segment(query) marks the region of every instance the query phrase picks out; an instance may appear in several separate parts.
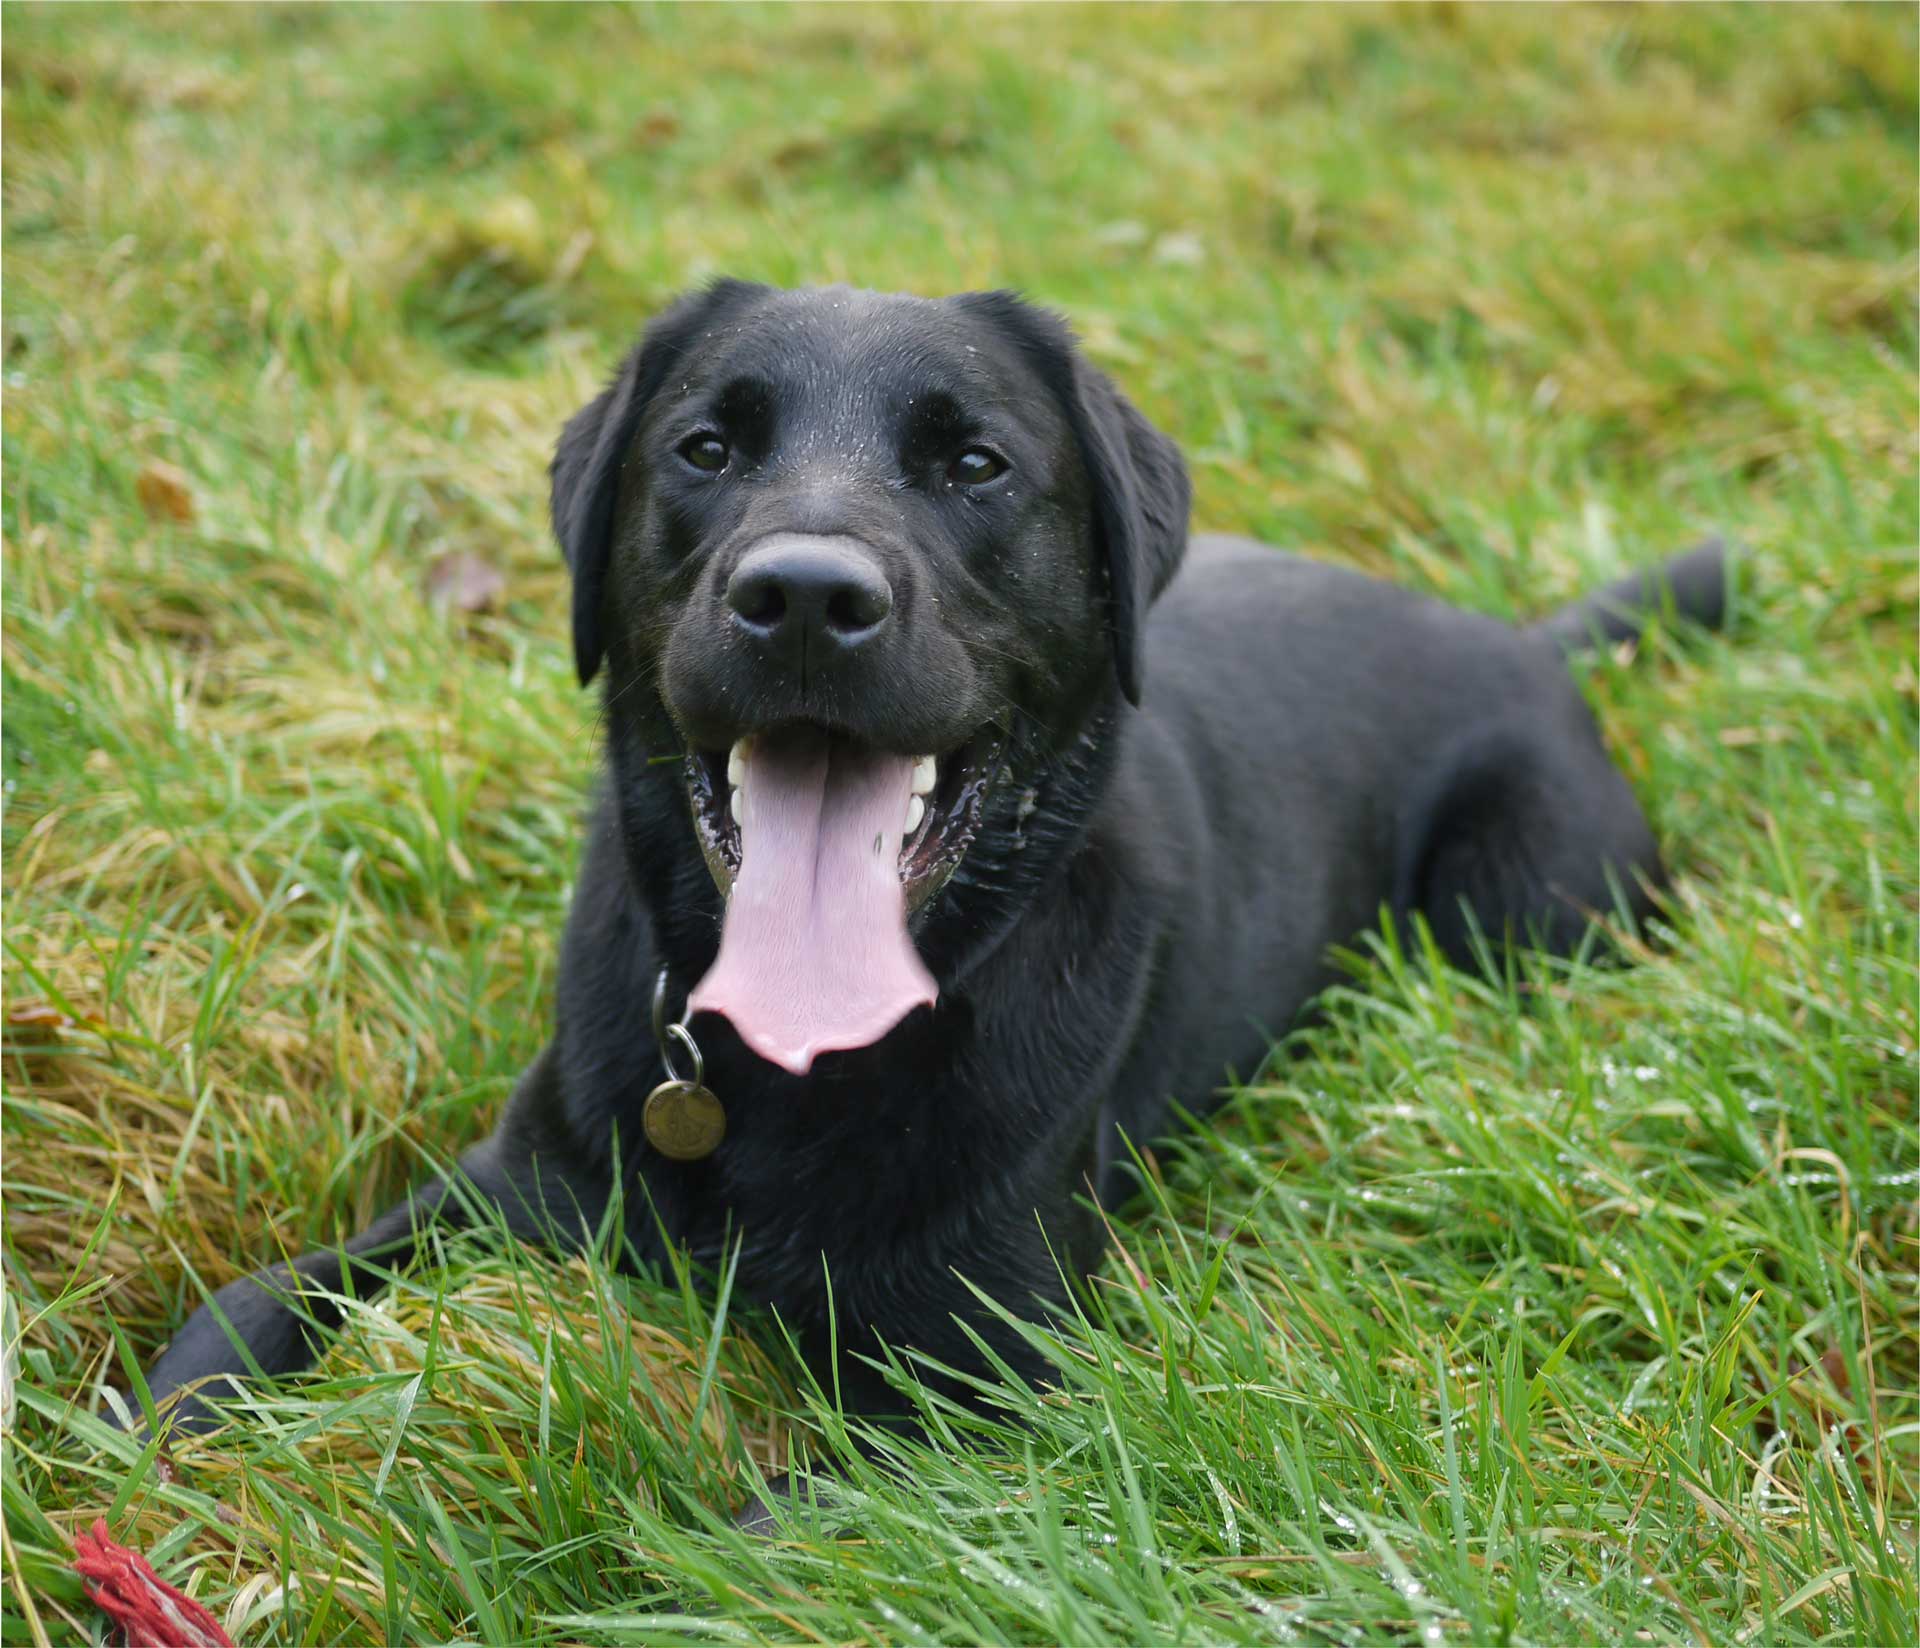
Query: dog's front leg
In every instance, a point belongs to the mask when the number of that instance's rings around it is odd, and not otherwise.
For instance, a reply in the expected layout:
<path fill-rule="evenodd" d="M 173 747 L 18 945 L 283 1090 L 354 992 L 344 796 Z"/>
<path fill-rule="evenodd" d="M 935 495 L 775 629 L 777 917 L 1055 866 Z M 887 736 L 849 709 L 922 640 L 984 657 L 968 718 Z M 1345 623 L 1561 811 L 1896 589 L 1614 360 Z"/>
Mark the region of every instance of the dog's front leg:
<path fill-rule="evenodd" d="M 339 1297 L 351 1271 L 356 1293 L 376 1291 L 379 1268 L 409 1259 L 429 1225 L 456 1226 L 464 1221 L 445 1181 L 441 1180 L 411 1195 L 345 1244 L 265 1268 L 222 1287 L 190 1317 L 147 1373 L 152 1398 L 175 1429 L 210 1429 L 219 1416 L 204 1398 L 235 1395 L 247 1375 L 277 1376 L 303 1369 L 316 1357 L 322 1338 L 341 1325 Z"/>
<path fill-rule="evenodd" d="M 155 1406 L 168 1407 L 166 1422 L 179 1429 L 205 1430 L 219 1419 L 206 1397 L 233 1396 L 248 1375 L 279 1376 L 306 1368 L 342 1321 L 341 1295 L 348 1291 L 363 1296 L 380 1291 L 387 1273 L 413 1262 L 429 1230 L 461 1230 L 487 1207 L 496 1208 L 513 1235 L 562 1249 L 585 1241 L 606 1206 L 606 1190 L 596 1176 L 571 1170 L 570 1155 L 550 1133 L 556 1113 L 551 1047 L 523 1075 L 498 1132 L 464 1156 L 454 1174 L 419 1188 L 346 1243 L 263 1269 L 223 1286 L 189 1318 L 147 1373 Z"/>
<path fill-rule="evenodd" d="M 823 1390 L 836 1392 L 844 1414 L 867 1421 L 875 1434 L 852 1433 L 853 1444 L 876 1462 L 885 1458 L 884 1436 L 924 1438 L 927 1433 L 918 1414 L 919 1392 L 897 1383 L 887 1364 L 902 1361 L 911 1380 L 940 1400 L 1005 1416 L 989 1389 L 1002 1367 L 1029 1389 L 1052 1383 L 1054 1366 L 1034 1341 L 988 1299 L 1030 1324 L 1058 1319 L 1072 1286 L 1069 1277 L 1095 1254 L 1073 1229 L 1080 1210 L 1064 1200 L 1015 1196 L 983 1218 L 970 1235 L 894 1252 L 895 1262 L 863 1275 L 857 1265 L 842 1261 L 830 1313 L 807 1320 L 788 1308 L 789 1321 L 799 1328 L 799 1350 Z M 734 1515 L 735 1525 L 756 1536 L 777 1533 L 787 1508 L 806 1498 L 832 1504 L 831 1467 L 802 1483 L 781 1473 Z M 1025 1219 L 1012 1210 L 1032 1207 Z"/>

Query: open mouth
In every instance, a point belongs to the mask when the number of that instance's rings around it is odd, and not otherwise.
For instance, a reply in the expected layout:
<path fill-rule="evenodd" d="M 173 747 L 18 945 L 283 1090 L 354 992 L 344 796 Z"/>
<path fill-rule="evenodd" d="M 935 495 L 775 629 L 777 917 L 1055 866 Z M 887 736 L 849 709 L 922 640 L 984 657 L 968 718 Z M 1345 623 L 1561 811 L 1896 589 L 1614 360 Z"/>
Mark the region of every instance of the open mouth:
<path fill-rule="evenodd" d="M 818 1053 L 870 1046 L 918 1006 L 933 1004 L 937 990 L 908 933 L 909 917 L 926 906 L 956 868 L 975 836 L 998 763 L 999 738 L 980 735 L 945 756 L 891 754 L 819 726 L 797 723 L 757 733 L 724 751 L 692 751 L 685 763 L 696 833 L 711 872 L 727 900 L 718 958 L 689 996 L 689 1011 L 722 1014 L 757 1054 L 795 1073 L 806 1073 Z"/>
<path fill-rule="evenodd" d="M 902 810 L 898 871 L 910 914 L 919 912 L 944 885 L 973 842 L 998 765 L 1002 739 L 997 729 L 988 728 L 945 756 L 925 755 L 912 758 L 908 800 Z M 728 750 L 688 750 L 684 765 L 698 842 L 722 896 L 730 896 L 743 862 L 743 821 L 751 794 L 750 776 L 755 739 L 743 737 Z M 865 752 L 855 739 L 797 724 L 760 735 L 762 740 L 774 742 L 817 737 L 855 757 Z"/>

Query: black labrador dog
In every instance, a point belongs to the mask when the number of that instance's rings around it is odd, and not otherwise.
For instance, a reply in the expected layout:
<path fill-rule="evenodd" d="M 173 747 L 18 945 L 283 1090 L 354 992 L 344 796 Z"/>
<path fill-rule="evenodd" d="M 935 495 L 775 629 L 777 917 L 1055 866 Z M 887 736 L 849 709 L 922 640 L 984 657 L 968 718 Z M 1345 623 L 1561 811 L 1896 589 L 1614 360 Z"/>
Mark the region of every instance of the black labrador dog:
<path fill-rule="evenodd" d="M 423 1225 L 495 1204 L 516 1233 L 556 1245 L 584 1241 L 620 1190 L 631 1254 L 644 1264 L 675 1242 L 710 1264 L 738 1239 L 737 1279 L 827 1359 L 830 1290 L 847 1407 L 883 1416 L 900 1405 L 867 1356 L 879 1341 L 979 1370 L 969 1327 L 1025 1375 L 1045 1371 L 980 1309 L 968 1282 L 1015 1310 L 1042 1311 L 1099 1252 L 1096 1202 L 1124 1193 L 1126 1145 L 1164 1132 L 1177 1105 L 1205 1114 L 1228 1070 L 1250 1075 L 1331 975 L 1326 955 L 1381 919 L 1423 917 L 1448 956 L 1469 958 L 1476 932 L 1567 951 L 1599 912 L 1643 913 L 1663 876 L 1652 833 L 1567 672 L 1569 650 L 1634 634 L 1653 607 L 1716 624 L 1724 607 L 1724 557 L 1712 544 L 1524 630 L 1241 540 L 1188 537 L 1189 482 L 1179 452 L 1081 354 L 1061 321 L 1001 291 L 934 301 L 840 289 L 785 291 L 724 280 L 669 309 L 559 439 L 551 514 L 573 576 L 573 643 L 581 680 L 604 677 L 606 767 L 564 942 L 554 1037 L 519 1083 L 493 1136 L 350 1243 L 225 1286 L 184 1325 L 149 1377 L 180 1423 L 207 1422 L 206 1391 L 304 1366 L 339 1313 L 327 1297 L 410 1254 Z M 661 1090 L 663 1024 L 683 1082 Z"/>

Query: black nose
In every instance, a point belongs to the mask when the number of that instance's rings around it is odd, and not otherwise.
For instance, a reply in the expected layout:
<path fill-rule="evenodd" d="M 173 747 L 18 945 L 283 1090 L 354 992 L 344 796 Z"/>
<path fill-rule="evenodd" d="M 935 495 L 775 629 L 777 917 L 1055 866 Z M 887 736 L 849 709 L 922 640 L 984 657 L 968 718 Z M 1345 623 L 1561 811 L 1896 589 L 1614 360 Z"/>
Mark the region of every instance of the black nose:
<path fill-rule="evenodd" d="M 769 653 L 797 667 L 818 666 L 875 638 L 888 624 L 893 604 L 892 591 L 878 564 L 856 539 L 782 534 L 770 537 L 744 557 L 727 584 L 726 598 L 736 624 Z"/>

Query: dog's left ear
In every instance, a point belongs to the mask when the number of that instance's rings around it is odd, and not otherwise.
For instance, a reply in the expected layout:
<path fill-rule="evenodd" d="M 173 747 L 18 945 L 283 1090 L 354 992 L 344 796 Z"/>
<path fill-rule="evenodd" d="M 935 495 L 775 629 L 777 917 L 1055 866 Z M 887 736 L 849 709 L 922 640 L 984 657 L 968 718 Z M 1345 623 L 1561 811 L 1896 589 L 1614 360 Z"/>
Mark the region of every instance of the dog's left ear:
<path fill-rule="evenodd" d="M 590 683 L 605 653 L 602 609 L 622 467 L 648 405 L 697 333 L 763 292 L 766 288 L 734 280 L 722 280 L 678 300 L 649 326 L 639 346 L 632 350 L 607 388 L 572 416 L 563 428 L 550 468 L 552 525 L 573 577 L 572 617 L 575 658 L 581 684 Z"/>
<path fill-rule="evenodd" d="M 1108 625 L 1117 680 L 1130 703 L 1140 704 L 1143 684 L 1144 625 L 1148 608 L 1170 583 L 1186 552 L 1191 495 L 1188 473 L 1178 447 L 1139 412 L 1108 377 L 1085 360 L 1064 321 L 1030 305 L 1009 291 L 966 294 L 959 303 L 989 317 L 1011 337 L 1054 391 L 1076 441 L 1089 484 L 1098 545 L 1108 584 Z"/>
<path fill-rule="evenodd" d="M 1103 542 L 1109 589 L 1109 626 L 1116 670 L 1125 697 L 1137 707 L 1142 698 L 1146 612 L 1174 577 L 1186 553 L 1191 495 L 1189 476 L 1179 448 L 1142 415 L 1104 373 L 1089 364 L 1075 351 L 1072 362 L 1076 391 L 1068 403 L 1069 420 L 1080 445 Z"/>

